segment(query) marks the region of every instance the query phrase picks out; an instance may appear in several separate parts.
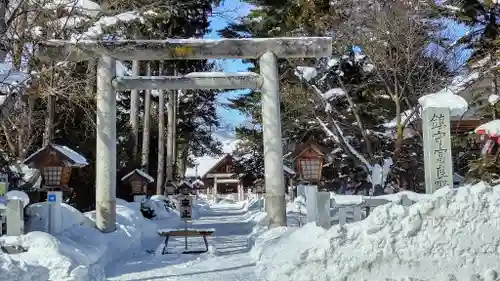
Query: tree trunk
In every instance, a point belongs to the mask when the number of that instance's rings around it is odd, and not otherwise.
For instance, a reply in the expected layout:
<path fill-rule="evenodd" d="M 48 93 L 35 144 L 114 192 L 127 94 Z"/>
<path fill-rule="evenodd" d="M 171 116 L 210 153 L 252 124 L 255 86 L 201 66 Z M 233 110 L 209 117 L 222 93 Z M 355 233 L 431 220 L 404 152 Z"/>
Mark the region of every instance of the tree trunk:
<path fill-rule="evenodd" d="M 27 113 L 26 104 L 21 98 L 18 103 L 19 108 L 20 116 L 17 133 L 17 149 L 18 149 L 17 153 L 18 157 L 20 160 L 24 160 L 25 152 L 25 135 L 29 132 L 26 132 L 26 120 L 28 116 L 27 117 Z"/>
<path fill-rule="evenodd" d="M 7 25 L 6 13 L 8 9 L 9 1 L 5 0 L 1 1 L 0 2 L 0 62 L 4 61 L 8 53 L 10 48 L 9 41 L 7 37 L 8 26 Z"/>
<path fill-rule="evenodd" d="M 403 143 L 404 137 L 404 125 L 402 122 L 401 113 L 402 115 L 400 100 L 394 100 L 396 112 L 396 137 L 393 155 L 393 160 L 396 161 L 398 160 L 400 155 Z"/>
<path fill-rule="evenodd" d="M 178 144 L 178 148 L 177 152 L 178 154 L 176 169 L 179 175 L 183 175 L 185 174 L 186 166 L 186 162 L 188 154 L 189 146 L 189 142 L 187 141 L 180 141 Z"/>
<path fill-rule="evenodd" d="M 165 119 L 164 114 L 165 104 L 165 100 L 163 91 L 160 91 L 159 95 L 158 108 L 158 116 L 159 120 L 158 129 L 158 157 L 157 178 L 157 182 L 156 195 L 164 195 L 164 182 L 165 160 Z M 163 73 L 163 69 L 164 67 L 163 62 L 160 62 L 159 67 L 159 75 L 161 76 Z"/>
<path fill-rule="evenodd" d="M 136 162 L 138 157 L 139 149 L 139 125 L 138 121 L 139 103 L 139 99 L 138 90 L 131 90 L 130 113 L 130 122 L 132 133 L 132 159 Z M 132 76 L 139 76 L 139 61 L 132 61 Z"/>
<path fill-rule="evenodd" d="M 53 137 L 53 130 L 55 101 L 56 98 L 55 95 L 49 94 L 47 100 L 47 104 L 45 122 L 45 128 L 43 136 L 43 145 L 44 147 L 51 143 L 51 141 Z"/>
<path fill-rule="evenodd" d="M 145 93 L 145 97 L 144 118 L 143 135 L 142 150 L 141 167 L 145 172 L 149 173 L 148 169 L 149 159 L 149 155 L 150 133 L 150 125 L 151 115 L 150 111 L 151 107 L 151 91 L 147 90 Z M 146 75 L 148 76 L 152 75 L 149 61 L 147 64 L 147 71 Z"/>
<path fill-rule="evenodd" d="M 87 70 L 86 92 L 86 96 L 93 97 L 95 93 L 96 77 L 97 73 L 97 60 L 93 59 L 88 61 Z"/>

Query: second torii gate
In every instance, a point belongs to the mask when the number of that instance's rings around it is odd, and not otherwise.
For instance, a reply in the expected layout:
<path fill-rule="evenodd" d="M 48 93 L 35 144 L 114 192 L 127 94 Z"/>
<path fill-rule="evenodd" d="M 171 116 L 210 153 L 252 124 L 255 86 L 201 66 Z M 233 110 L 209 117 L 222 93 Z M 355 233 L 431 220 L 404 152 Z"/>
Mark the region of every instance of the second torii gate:
<path fill-rule="evenodd" d="M 263 38 L 210 40 L 194 39 L 142 40 L 86 41 L 73 42 L 56 40 L 45 42 L 38 47 L 38 58 L 50 61 L 82 61 L 98 58 L 97 79 L 97 130 L 96 153 L 96 227 L 103 232 L 115 231 L 116 215 L 116 91 L 138 89 L 144 90 L 163 89 L 260 89 L 262 93 L 262 119 L 264 150 L 266 201 L 266 211 L 268 215 L 270 227 L 286 226 L 285 185 L 283 176 L 282 143 L 280 116 L 279 81 L 277 58 L 290 58 L 325 57 L 332 55 L 332 39 L 327 37 L 302 38 Z M 116 60 L 137 60 L 141 61 L 225 59 L 258 59 L 261 73 L 223 73 L 219 72 L 193 73 L 182 76 L 138 76 L 116 77 Z"/>

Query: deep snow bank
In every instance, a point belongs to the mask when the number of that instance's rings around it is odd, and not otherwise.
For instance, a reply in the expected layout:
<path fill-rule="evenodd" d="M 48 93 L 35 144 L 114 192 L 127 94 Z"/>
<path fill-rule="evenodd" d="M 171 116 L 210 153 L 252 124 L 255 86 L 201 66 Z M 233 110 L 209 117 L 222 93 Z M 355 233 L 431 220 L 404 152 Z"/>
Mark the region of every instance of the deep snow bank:
<path fill-rule="evenodd" d="M 431 199 L 419 202 L 408 208 L 392 203 L 377 207 L 365 221 L 348 224 L 343 228 L 335 226 L 328 231 L 310 224 L 296 230 L 282 231 L 280 235 L 266 239 L 265 246 L 259 247 L 259 251 L 254 252 L 258 259 L 257 268 L 265 276 L 267 281 L 323 281 L 378 280 L 414 278 L 422 280 L 475 280 L 474 275 L 479 274 L 486 280 L 496 280 L 496 271 L 500 273 L 500 186 L 489 187 L 481 183 L 474 186 L 465 186 L 455 190 L 444 188 L 437 191 Z"/>
<path fill-rule="evenodd" d="M 26 232 L 35 231 L 48 231 L 48 221 L 49 207 L 51 203 L 47 202 L 41 202 L 30 205 L 26 209 L 26 214 L 28 218 L 26 222 Z M 88 219 L 79 211 L 73 207 L 62 202 L 61 210 L 61 214 L 62 218 L 61 227 L 62 225 L 61 231 L 80 225 L 87 223 Z"/>
<path fill-rule="evenodd" d="M 104 281 L 104 266 L 111 260 L 120 258 L 124 254 L 140 248 L 141 242 L 145 239 L 157 236 L 156 231 L 157 227 L 155 223 L 145 219 L 137 208 L 122 200 L 117 200 L 117 230 L 112 233 L 103 234 L 95 228 L 95 212 L 86 213 L 80 216 L 68 211 L 73 209 L 64 206 L 63 211 L 63 219 L 73 226 L 54 236 L 44 232 L 34 231 L 18 237 L 0 237 L 0 245 L 18 245 L 29 250 L 27 252 L 13 255 L 0 254 L 0 269 L 7 267 L 18 274 L 15 278 L 6 280 L 69 281 Z M 43 204 L 30 210 L 36 213 L 35 220 L 39 223 L 32 223 L 33 228 L 44 225 L 44 209 Z M 11 259 L 20 263 L 28 265 L 29 270 L 25 270 L 14 263 L 8 262 Z M 43 270 L 35 279 L 29 279 L 38 270 Z M 64 213 L 70 214 L 64 219 Z M 69 223 L 71 217 L 76 220 Z"/>
<path fill-rule="evenodd" d="M 20 262 L 12 259 L 9 255 L 0 254 L 0 275 L 2 278 L 2 280 L 29 281 L 44 281 L 49 279 L 49 273 L 47 269 L 42 267 L 38 266 L 29 265 L 24 262 Z"/>

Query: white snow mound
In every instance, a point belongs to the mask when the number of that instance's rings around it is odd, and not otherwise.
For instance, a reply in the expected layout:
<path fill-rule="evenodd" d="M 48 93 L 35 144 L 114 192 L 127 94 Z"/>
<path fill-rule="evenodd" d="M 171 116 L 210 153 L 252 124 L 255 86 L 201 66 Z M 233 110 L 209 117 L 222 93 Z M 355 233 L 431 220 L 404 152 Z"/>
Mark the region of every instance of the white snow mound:
<path fill-rule="evenodd" d="M 38 231 L 33 231 L 21 236 L 0 236 L 0 245 L 11 246 L 19 246 L 27 250 L 26 252 L 9 255 L 0 252 L 0 276 L 8 278 L 0 280 L 37 281 L 105 281 L 104 267 L 111 261 L 142 250 L 143 241 L 159 237 L 156 233 L 157 225 L 143 217 L 140 211 L 130 204 L 122 200 L 117 200 L 116 212 L 117 216 L 116 231 L 109 233 L 103 233 L 95 228 L 95 211 L 82 214 L 70 206 L 64 204 L 62 209 L 63 223 L 67 224 L 61 232 L 53 235 Z M 31 230 L 45 227 L 47 203 L 38 203 L 28 208 L 30 215 L 30 224 Z"/>
<path fill-rule="evenodd" d="M 418 202 L 410 207 L 406 207 L 392 203 L 377 207 L 365 220 L 343 226 L 333 226 L 330 230 L 325 230 L 312 224 L 285 233 L 265 246 L 258 255 L 257 267 L 267 281 L 287 280 L 292 281 L 409 280 L 413 278 L 420 280 L 476 280 L 474 276 L 481 275 L 481 280 L 499 280 L 496 272 L 500 272 L 500 193 L 500 185 L 493 188 L 481 183 L 473 186 L 464 186 L 458 189 L 443 188 L 437 191 L 431 199 Z"/>

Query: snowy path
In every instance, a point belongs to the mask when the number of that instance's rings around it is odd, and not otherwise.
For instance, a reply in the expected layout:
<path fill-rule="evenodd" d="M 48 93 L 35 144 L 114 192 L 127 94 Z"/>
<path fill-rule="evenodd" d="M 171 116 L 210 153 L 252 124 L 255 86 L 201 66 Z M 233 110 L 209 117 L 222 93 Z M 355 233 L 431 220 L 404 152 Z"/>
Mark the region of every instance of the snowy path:
<path fill-rule="evenodd" d="M 217 254 L 213 255 L 208 253 L 199 255 L 179 255 L 175 254 L 159 255 L 144 253 L 118 261 L 108 266 L 107 271 L 107 281 L 115 281 L 164 281 L 184 281 L 197 280 L 210 281 L 214 280 L 221 281 L 227 280 L 236 281 L 259 281 L 254 271 L 254 262 L 248 252 L 247 237 L 252 231 L 253 223 L 247 212 L 235 205 L 213 205 L 211 212 L 204 215 L 189 228 L 215 228 L 214 238 L 209 239 L 209 245 L 215 246 Z M 176 238 L 169 242 L 169 250 L 183 249 L 184 238 Z M 203 248 L 204 246 L 201 238 L 190 238 L 189 242 L 190 248 Z M 164 241 L 159 237 L 150 247 L 155 250 Z M 158 223 L 160 228 L 176 228 L 160 221 Z"/>

